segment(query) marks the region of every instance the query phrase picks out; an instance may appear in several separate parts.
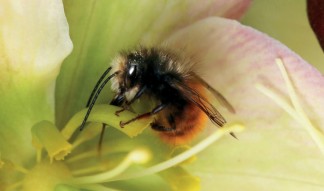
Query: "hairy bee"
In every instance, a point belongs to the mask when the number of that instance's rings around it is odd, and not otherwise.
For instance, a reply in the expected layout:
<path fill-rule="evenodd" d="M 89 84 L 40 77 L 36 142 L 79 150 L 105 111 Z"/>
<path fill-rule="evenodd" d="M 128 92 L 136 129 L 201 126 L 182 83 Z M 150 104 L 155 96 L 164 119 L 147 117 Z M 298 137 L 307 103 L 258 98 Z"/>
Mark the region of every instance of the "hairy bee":
<path fill-rule="evenodd" d="M 112 90 L 116 93 L 110 104 L 122 107 L 122 110 L 116 111 L 116 115 L 121 112 L 129 108 L 133 103 L 144 95 L 153 98 L 157 104 L 151 111 L 141 114 L 134 118 L 127 121 L 121 121 L 120 126 L 122 127 L 136 120 L 149 117 L 154 117 L 150 127 L 159 133 L 161 139 L 169 143 L 176 144 L 181 144 L 189 141 L 203 129 L 208 118 L 215 124 L 220 127 L 226 123 L 225 119 L 209 101 L 209 99 L 206 95 L 207 91 L 211 92 L 214 96 L 223 105 L 233 112 L 234 110 L 227 100 L 217 91 L 210 86 L 193 71 L 193 64 L 188 60 L 184 59 L 172 51 L 161 48 L 144 48 L 142 47 L 137 50 L 129 52 L 122 53 L 113 60 L 112 66 L 108 68 L 100 78 L 89 99 L 88 104 L 88 111 L 81 126 L 81 131 L 84 126 L 99 93 L 109 80 L 112 80 Z M 113 73 L 106 78 L 109 72 Z"/>

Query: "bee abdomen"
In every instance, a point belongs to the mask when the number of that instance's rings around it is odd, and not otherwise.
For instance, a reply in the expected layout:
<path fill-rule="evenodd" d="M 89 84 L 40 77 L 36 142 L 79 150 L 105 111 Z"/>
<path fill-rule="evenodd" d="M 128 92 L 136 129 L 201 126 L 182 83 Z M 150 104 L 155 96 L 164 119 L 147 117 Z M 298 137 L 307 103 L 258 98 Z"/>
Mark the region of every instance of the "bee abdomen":
<path fill-rule="evenodd" d="M 203 111 L 202 111 L 197 107 L 193 104 L 187 104 L 182 111 L 180 115 L 178 114 L 161 117 L 158 119 L 166 119 L 164 120 L 157 120 L 155 123 L 165 128 L 164 131 L 159 130 L 159 135 L 164 142 L 170 143 L 175 145 L 188 143 L 191 140 L 205 128 L 206 122 L 208 118 Z M 170 120 L 174 120 L 174 127 Z M 158 129 L 151 127 L 156 130 Z"/>

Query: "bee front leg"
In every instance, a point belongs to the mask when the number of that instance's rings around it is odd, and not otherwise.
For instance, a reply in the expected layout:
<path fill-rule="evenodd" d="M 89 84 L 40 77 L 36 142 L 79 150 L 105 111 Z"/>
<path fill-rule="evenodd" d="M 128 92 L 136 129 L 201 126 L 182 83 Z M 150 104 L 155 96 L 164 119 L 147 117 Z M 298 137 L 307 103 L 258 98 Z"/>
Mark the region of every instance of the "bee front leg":
<path fill-rule="evenodd" d="M 116 111 L 115 114 L 117 116 L 119 116 L 119 113 L 124 112 L 122 111 L 128 110 L 131 104 L 133 103 L 143 95 L 146 89 L 146 86 L 143 86 L 142 88 L 138 90 L 134 97 L 129 101 L 127 101 L 126 100 L 125 105 L 123 105 L 122 109 Z M 124 93 L 123 96 L 124 98 Z"/>
<path fill-rule="evenodd" d="M 122 109 L 115 111 L 115 115 L 118 116 L 120 115 L 118 114 L 128 109 L 130 107 L 126 105 L 127 106 L 123 106 Z"/>

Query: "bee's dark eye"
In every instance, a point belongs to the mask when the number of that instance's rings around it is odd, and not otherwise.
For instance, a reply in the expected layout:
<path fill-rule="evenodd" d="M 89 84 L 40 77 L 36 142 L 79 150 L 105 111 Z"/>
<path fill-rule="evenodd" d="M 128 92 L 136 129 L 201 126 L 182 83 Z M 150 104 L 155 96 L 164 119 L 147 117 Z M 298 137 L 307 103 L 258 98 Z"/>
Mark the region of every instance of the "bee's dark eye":
<path fill-rule="evenodd" d="M 135 80 L 136 79 L 137 69 L 137 65 L 131 65 L 128 71 L 128 75 L 130 79 L 131 80 Z"/>
<path fill-rule="evenodd" d="M 132 53 L 127 56 L 127 69 L 126 78 L 125 80 L 126 84 L 124 84 L 128 87 L 132 87 L 137 84 L 139 83 L 140 77 L 140 68 L 139 68 L 142 62 L 143 57 L 142 56 L 138 54 Z"/>
<path fill-rule="evenodd" d="M 137 80 L 138 76 L 138 73 L 137 68 L 138 68 L 137 64 L 131 64 L 128 69 L 127 74 L 127 81 L 126 81 L 129 87 L 133 87 L 136 83 L 138 79 Z"/>

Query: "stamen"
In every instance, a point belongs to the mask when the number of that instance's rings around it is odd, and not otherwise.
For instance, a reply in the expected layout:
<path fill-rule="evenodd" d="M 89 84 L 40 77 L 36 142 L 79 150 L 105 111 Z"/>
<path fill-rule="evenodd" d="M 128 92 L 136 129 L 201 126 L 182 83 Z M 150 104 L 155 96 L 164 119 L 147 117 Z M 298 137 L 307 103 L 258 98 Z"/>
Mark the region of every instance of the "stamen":
<path fill-rule="evenodd" d="M 241 132 L 244 128 L 244 126 L 240 124 L 231 124 L 233 125 L 228 125 L 221 128 L 220 128 L 213 133 L 202 141 L 188 150 L 178 155 L 171 159 L 158 164 L 148 168 L 140 172 L 123 176 L 117 179 L 114 179 L 110 181 L 131 179 L 148 175 L 154 174 L 174 166 L 187 160 L 193 156 L 200 152 L 220 138 L 224 135 L 226 135 L 231 132 Z"/>
<path fill-rule="evenodd" d="M 67 142 L 62 135 L 58 130 L 54 124 L 48 121 L 41 121 L 32 127 L 32 129 L 33 145 L 38 149 L 44 147 L 47 151 L 51 162 L 53 161 L 53 157 L 56 160 L 63 160 L 65 156 L 71 152 L 72 146 L 72 145 Z"/>
<path fill-rule="evenodd" d="M 263 86 L 259 84 L 256 85 L 256 88 L 271 99 L 279 106 L 282 108 L 291 116 L 302 125 L 304 126 L 311 136 L 323 154 L 324 154 L 324 136 L 322 132 L 320 131 L 313 125 L 308 117 L 303 110 L 296 93 L 292 83 L 285 68 L 282 60 L 280 59 L 276 59 L 276 63 L 278 66 L 284 79 L 285 83 L 287 87 L 289 96 L 292 103 L 293 107 L 292 107 L 278 95 L 272 91 Z"/>
<path fill-rule="evenodd" d="M 261 84 L 256 84 L 255 87 L 261 92 L 267 96 L 272 100 L 285 111 L 292 117 L 296 120 L 299 120 L 299 117 L 297 116 L 295 111 L 285 100 L 275 93 Z"/>
<path fill-rule="evenodd" d="M 191 146 L 187 145 L 181 145 L 176 147 L 171 151 L 170 156 L 169 158 L 173 158 L 175 156 L 179 155 L 179 154 L 191 149 Z M 193 156 L 182 162 L 181 164 L 189 164 L 193 162 L 197 159 L 196 155 L 193 155 Z"/>
<path fill-rule="evenodd" d="M 74 163 L 81 160 L 84 160 L 93 158 L 98 157 L 98 152 L 96 150 L 92 149 L 90 150 L 84 151 L 81 153 L 76 154 L 78 155 L 71 156 L 64 161 L 67 163 Z M 106 154 L 121 153 L 126 153 L 130 151 L 126 148 L 122 148 L 118 146 L 112 148 L 110 147 L 103 150 L 102 149 L 102 153 L 106 155 Z"/>
<path fill-rule="evenodd" d="M 114 177 L 115 177 L 125 171 L 131 164 L 135 163 L 139 164 L 147 162 L 151 157 L 151 155 L 149 151 L 145 149 L 138 149 L 129 153 L 123 161 L 113 169 L 107 172 L 106 172 L 99 174 L 94 175 L 75 178 L 69 181 L 70 184 L 91 184 L 98 183 L 107 182 Z"/>
<path fill-rule="evenodd" d="M 72 175 L 74 176 L 78 176 L 86 174 L 90 174 L 104 171 L 104 165 L 100 164 L 99 164 L 85 168 L 72 171 Z"/>
<path fill-rule="evenodd" d="M 65 160 L 66 163 L 73 163 L 78 161 L 81 160 L 89 158 L 92 158 L 97 156 L 97 151 L 92 149 L 92 150 L 89 151 L 85 151 L 77 155 L 73 156 L 70 157 Z"/>
<path fill-rule="evenodd" d="M 116 191 L 115 189 L 109 188 L 99 184 L 89 184 L 85 185 L 78 185 L 79 188 L 93 191 Z"/>
<path fill-rule="evenodd" d="M 22 166 L 15 164 L 13 164 L 15 170 L 24 174 L 28 174 L 29 170 L 25 168 Z"/>
<path fill-rule="evenodd" d="M 90 140 L 99 134 L 101 129 L 102 125 L 101 123 L 93 123 L 89 124 L 90 127 L 85 128 L 81 134 L 79 134 L 78 138 L 76 140 L 72 145 L 73 149 L 74 149 L 78 146 L 87 141 Z"/>
<path fill-rule="evenodd" d="M 281 59 L 276 59 L 276 62 L 279 68 L 287 86 L 289 95 L 293 105 L 295 109 L 301 118 L 302 122 L 306 128 L 306 129 L 317 144 L 321 150 L 324 155 L 324 138 L 323 133 L 318 130 L 311 122 L 308 117 L 303 110 L 301 105 L 298 99 L 297 95 L 290 79 L 287 72 Z"/>
<path fill-rule="evenodd" d="M 99 162 L 95 164 L 97 165 L 92 165 L 89 167 L 87 167 L 80 169 L 75 170 L 71 173 L 75 176 L 78 176 L 86 174 L 92 174 L 100 172 L 106 171 L 111 168 L 111 160 L 102 160 Z M 69 158 L 66 162 L 70 163 L 72 162 L 74 163 L 79 160 L 85 160 L 92 159 L 96 157 L 98 157 L 98 153 L 94 150 L 92 150 L 84 153 L 84 152 L 71 158 L 72 159 Z M 107 149 L 111 155 L 116 155 L 116 153 L 119 157 L 122 154 L 129 152 L 125 150 L 124 152 L 121 150 L 119 150 L 114 153 L 112 149 Z M 103 153 L 108 154 L 107 150 Z"/>
<path fill-rule="evenodd" d="M 89 117 L 88 122 L 94 122 L 103 124 L 107 124 L 109 126 L 113 127 L 131 137 L 137 136 L 139 134 L 151 123 L 151 118 L 138 120 L 131 123 L 124 128 L 121 128 L 119 122 L 121 121 L 125 121 L 133 118 L 137 115 L 129 111 L 125 111 L 118 116 L 115 115 L 115 112 L 121 108 L 114 106 L 106 104 L 98 104 L 93 107 L 90 117 Z M 66 139 L 70 139 L 73 134 L 79 127 L 82 122 L 87 111 L 87 109 L 84 109 L 73 116 L 70 120 L 62 130 L 61 132 Z"/>

